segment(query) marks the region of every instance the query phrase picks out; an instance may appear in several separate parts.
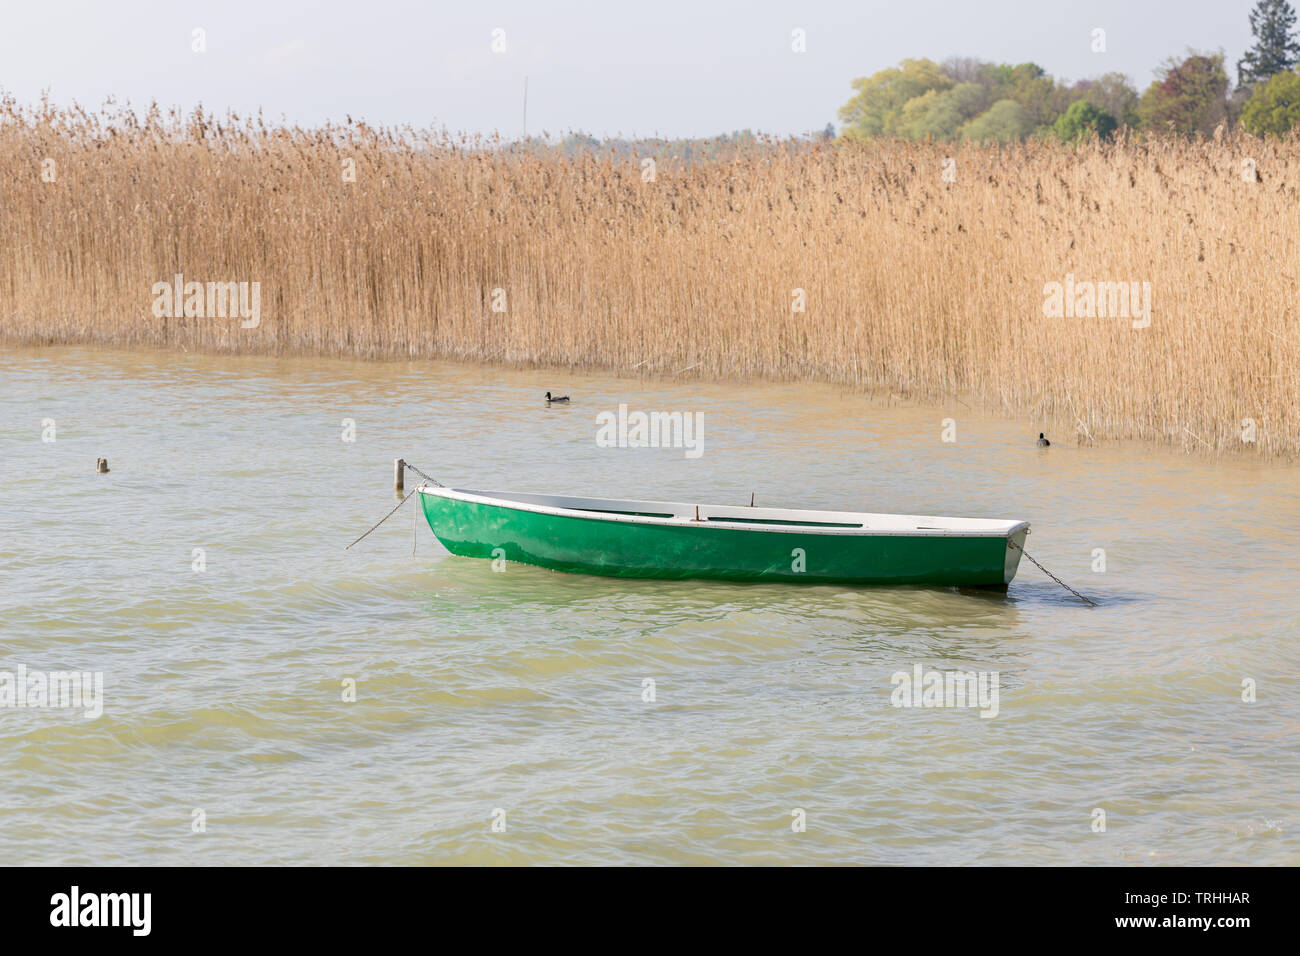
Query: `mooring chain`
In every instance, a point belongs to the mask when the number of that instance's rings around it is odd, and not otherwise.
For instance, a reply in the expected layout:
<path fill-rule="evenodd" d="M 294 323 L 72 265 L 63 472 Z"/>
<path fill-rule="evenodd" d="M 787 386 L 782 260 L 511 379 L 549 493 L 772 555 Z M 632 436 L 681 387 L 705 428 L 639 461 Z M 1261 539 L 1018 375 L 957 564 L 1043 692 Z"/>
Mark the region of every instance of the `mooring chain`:
<path fill-rule="evenodd" d="M 428 482 L 437 487 L 447 487 L 431 477 L 415 466 L 408 462 L 404 462 L 404 467 L 414 472 Z"/>
<path fill-rule="evenodd" d="M 1021 553 L 1059 585 L 1089 605 L 1094 607 L 1098 606 L 1095 602 L 1085 596 L 1065 583 L 1040 563 L 1021 547 L 1014 542 L 1008 539 L 1008 543 L 1013 547 L 1017 548 Z"/>
<path fill-rule="evenodd" d="M 406 494 L 398 504 L 382 519 L 370 529 L 347 546 L 345 550 L 349 549 L 369 535 L 397 512 L 419 489 L 417 488 Z M 414 472 L 427 482 L 437 487 L 447 487 L 430 476 L 417 467 L 403 460 L 401 466 Z M 415 526 L 418 528 L 418 516 Z M 413 555 L 415 550 L 413 542 Z M 417 517 L 418 509 L 415 513 Z"/>
<path fill-rule="evenodd" d="M 395 514 L 418 489 L 413 489 L 385 517 L 378 522 L 370 529 L 347 546 L 345 550 L 349 549 L 362 540 Z"/>

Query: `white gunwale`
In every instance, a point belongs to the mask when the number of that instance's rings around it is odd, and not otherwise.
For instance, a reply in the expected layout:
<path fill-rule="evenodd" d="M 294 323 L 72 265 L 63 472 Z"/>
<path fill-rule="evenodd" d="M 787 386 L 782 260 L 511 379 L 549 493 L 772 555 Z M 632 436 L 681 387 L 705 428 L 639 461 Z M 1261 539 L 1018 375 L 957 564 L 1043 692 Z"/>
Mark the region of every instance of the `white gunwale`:
<path fill-rule="evenodd" d="M 660 525 L 702 525 L 712 528 L 797 534 L 920 536 L 924 537 L 988 537 L 1009 538 L 1030 526 L 1028 521 L 998 519 L 868 513 L 712 505 L 678 502 L 589 498 L 448 488 L 421 483 L 416 489 L 419 493 L 479 504 L 498 506 L 526 512 L 620 523 Z M 612 513 L 632 511 L 666 514 L 670 517 Z M 808 521 L 812 524 L 767 524 L 763 521 L 792 522 Z M 829 527 L 830 524 L 852 525 L 848 527 Z"/>

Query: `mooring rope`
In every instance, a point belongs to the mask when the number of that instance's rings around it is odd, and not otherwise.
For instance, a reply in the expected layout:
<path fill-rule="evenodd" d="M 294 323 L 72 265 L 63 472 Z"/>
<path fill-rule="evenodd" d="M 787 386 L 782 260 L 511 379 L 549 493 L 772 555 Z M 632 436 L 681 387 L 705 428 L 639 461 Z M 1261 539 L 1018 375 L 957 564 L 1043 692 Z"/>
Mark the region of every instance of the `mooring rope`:
<path fill-rule="evenodd" d="M 1021 547 L 1014 542 L 1008 539 L 1008 543 L 1017 549 L 1036 566 L 1060 586 L 1089 605 L 1094 607 L 1098 606 L 1096 603 L 1065 583 L 1040 563 Z"/>

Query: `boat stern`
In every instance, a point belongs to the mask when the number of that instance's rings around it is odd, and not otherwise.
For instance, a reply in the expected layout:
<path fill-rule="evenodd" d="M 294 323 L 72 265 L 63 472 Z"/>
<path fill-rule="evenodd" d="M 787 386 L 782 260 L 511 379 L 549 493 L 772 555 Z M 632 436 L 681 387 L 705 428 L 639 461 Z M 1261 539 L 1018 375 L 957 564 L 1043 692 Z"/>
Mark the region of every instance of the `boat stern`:
<path fill-rule="evenodd" d="M 1028 522 L 1022 522 L 1011 529 L 1006 540 L 1004 560 L 1004 584 L 1009 585 L 1017 573 L 1026 538 L 1029 532 L 1030 526 Z"/>

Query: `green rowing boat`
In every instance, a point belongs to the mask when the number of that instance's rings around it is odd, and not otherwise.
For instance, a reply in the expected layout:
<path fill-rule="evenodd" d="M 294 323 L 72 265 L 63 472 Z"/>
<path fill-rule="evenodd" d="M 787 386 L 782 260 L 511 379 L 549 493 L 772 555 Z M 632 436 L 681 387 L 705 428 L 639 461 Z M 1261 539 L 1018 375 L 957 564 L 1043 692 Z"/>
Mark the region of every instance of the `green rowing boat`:
<path fill-rule="evenodd" d="M 632 578 L 699 579 L 817 583 L 1005 587 L 1015 576 L 1029 523 L 1022 521 L 698 505 L 675 502 L 613 500 L 453 489 L 426 483 L 415 489 L 431 531 L 451 554 L 524 563 L 560 571 Z"/>

